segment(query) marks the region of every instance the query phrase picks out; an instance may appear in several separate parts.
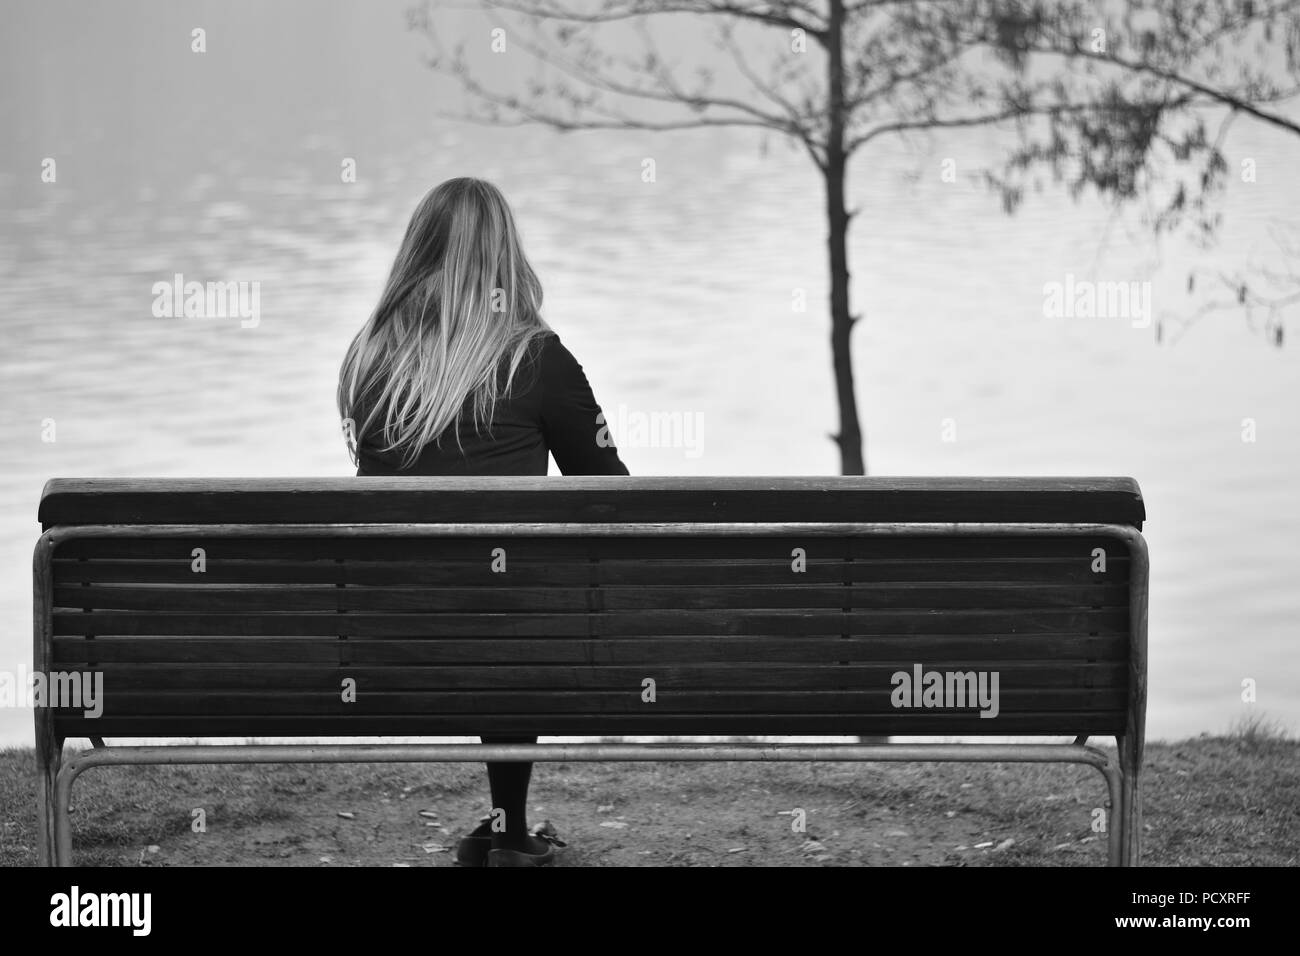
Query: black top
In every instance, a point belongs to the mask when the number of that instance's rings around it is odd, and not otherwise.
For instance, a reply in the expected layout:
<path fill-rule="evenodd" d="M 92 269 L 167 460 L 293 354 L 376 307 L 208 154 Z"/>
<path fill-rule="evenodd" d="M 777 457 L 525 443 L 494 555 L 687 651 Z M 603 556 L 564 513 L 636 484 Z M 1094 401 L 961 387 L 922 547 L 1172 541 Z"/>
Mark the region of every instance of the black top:
<path fill-rule="evenodd" d="M 402 451 L 380 452 L 372 436 L 363 436 L 360 442 L 358 476 L 460 476 L 465 475 L 546 476 L 549 451 L 564 475 L 628 475 L 580 364 L 552 331 L 547 333 L 532 347 L 518 369 L 510 393 L 499 398 L 490 424 L 477 434 L 468 402 L 458 424 L 460 444 L 450 428 L 437 443 L 427 443 L 410 467 L 402 467 Z"/>

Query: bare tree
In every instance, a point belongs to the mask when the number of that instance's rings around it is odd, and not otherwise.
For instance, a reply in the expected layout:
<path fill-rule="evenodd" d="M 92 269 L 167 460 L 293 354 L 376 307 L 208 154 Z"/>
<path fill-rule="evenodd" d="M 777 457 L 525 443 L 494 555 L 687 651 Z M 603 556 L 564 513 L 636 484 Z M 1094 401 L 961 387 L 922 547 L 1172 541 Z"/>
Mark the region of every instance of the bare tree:
<path fill-rule="evenodd" d="M 1240 312 L 1251 330 L 1262 335 L 1265 341 L 1277 347 L 1284 344 L 1285 319 L 1288 311 L 1300 310 L 1300 229 L 1293 224 L 1275 224 L 1271 232 L 1279 262 L 1253 262 L 1234 269 L 1197 267 L 1188 273 L 1187 290 L 1189 294 L 1208 285 L 1209 293 L 1196 308 L 1185 313 L 1173 313 L 1157 325 L 1157 340 L 1168 337 L 1170 341 L 1176 341 L 1202 319 L 1215 313 Z"/>
<path fill-rule="evenodd" d="M 497 125 L 537 123 L 559 130 L 677 130 L 707 127 L 738 127 L 774 131 L 806 150 L 824 180 L 828 239 L 832 360 L 840 418 L 836 435 L 843 474 L 866 474 L 850 342 L 857 316 L 850 304 L 848 169 L 854 155 L 882 137 L 975 127 L 1012 127 L 1018 135 L 1003 162 L 981 175 L 1011 213 L 1045 171 L 1077 197 L 1088 190 L 1119 206 L 1140 197 L 1155 206 L 1148 224 L 1157 234 L 1182 223 L 1209 235 L 1218 225 L 1213 202 L 1227 168 L 1221 149 L 1230 119 L 1240 115 L 1293 135 L 1300 131 L 1277 107 L 1300 91 L 1300 4 L 1295 0 L 975 0 L 468 0 L 493 26 L 471 42 L 444 43 L 434 13 L 458 0 L 412 9 L 409 24 L 429 37 L 429 66 L 457 79 L 468 96 L 460 118 Z M 485 81 L 471 59 L 494 42 L 524 54 L 536 66 L 535 76 L 509 89 Z M 692 64 L 663 52 L 675 26 L 678 38 L 707 31 L 707 51 Z M 1207 125 L 1214 116 L 1224 117 L 1212 135 Z"/>

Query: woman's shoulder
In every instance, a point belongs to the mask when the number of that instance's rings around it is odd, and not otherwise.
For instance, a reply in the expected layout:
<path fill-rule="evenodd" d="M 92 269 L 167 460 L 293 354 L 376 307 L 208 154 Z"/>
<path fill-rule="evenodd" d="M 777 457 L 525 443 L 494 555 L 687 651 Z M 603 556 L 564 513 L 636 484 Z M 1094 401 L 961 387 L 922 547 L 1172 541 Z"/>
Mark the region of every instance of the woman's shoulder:
<path fill-rule="evenodd" d="M 564 344 L 559 334 L 549 328 L 538 338 L 537 361 L 543 376 L 548 378 L 563 377 L 571 374 L 576 370 L 580 372 L 581 367 L 572 353 Z"/>
<path fill-rule="evenodd" d="M 535 384 L 544 387 L 546 383 L 566 378 L 570 373 L 576 361 L 563 343 L 559 334 L 547 328 L 534 338 L 529 344 L 523 365 L 527 366 L 526 378 Z"/>
<path fill-rule="evenodd" d="M 565 350 L 559 334 L 552 329 L 547 329 L 542 331 L 534 340 L 537 346 L 538 354 L 544 357 L 552 357 L 560 350 Z"/>

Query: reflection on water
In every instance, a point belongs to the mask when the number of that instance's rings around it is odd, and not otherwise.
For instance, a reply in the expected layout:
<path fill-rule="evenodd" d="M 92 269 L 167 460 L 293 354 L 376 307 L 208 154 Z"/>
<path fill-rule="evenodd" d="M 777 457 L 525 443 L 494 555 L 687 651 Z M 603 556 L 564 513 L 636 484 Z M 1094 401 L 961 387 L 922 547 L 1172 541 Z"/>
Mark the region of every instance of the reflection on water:
<path fill-rule="evenodd" d="M 349 475 L 333 405 L 334 376 L 346 343 L 374 303 L 410 208 L 429 184 L 466 172 L 494 178 L 512 198 L 546 293 L 546 315 L 584 364 L 607 407 L 693 412 L 707 423 L 702 457 L 671 449 L 624 449 L 634 474 L 832 474 L 837 466 L 828 351 L 820 187 L 804 155 L 733 134 L 559 137 L 537 130 L 494 130 L 432 123 L 428 90 L 394 2 L 391 18 L 355 7 L 284 4 L 265 14 L 311 49 L 347 44 L 348 59 L 285 62 L 272 28 L 243 38 L 242 59 L 167 50 L 173 29 L 189 35 L 185 7 L 78 11 L 95 29 L 62 35 L 58 5 L 25 9 L 29 29 L 0 37 L 0 118 L 12 134 L 0 168 L 0 319 L 3 323 L 0 501 L 0 669 L 30 659 L 30 557 L 40 485 L 51 476 Z M 1042 285 L 1075 276 L 1153 282 L 1158 308 L 1184 308 L 1189 251 L 1172 244 L 1152 271 L 1152 248 L 1116 235 L 1098 260 L 1105 211 L 1048 194 L 1008 220 L 979 188 L 939 181 L 939 156 L 976 164 L 997 145 L 969 132 L 909 150 L 892 144 L 861 158 L 851 187 L 864 206 L 853 239 L 854 305 L 866 315 L 855 342 L 870 465 L 877 474 L 1133 474 L 1147 493 L 1153 570 L 1150 732 L 1161 737 L 1222 730 L 1241 713 L 1240 680 L 1257 680 L 1260 708 L 1293 727 L 1300 725 L 1300 665 L 1291 645 L 1300 610 L 1297 509 L 1288 501 L 1300 456 L 1298 351 L 1268 349 L 1233 316 L 1213 319 L 1172 349 L 1120 320 L 1044 320 Z M 193 279 L 261 282 L 261 324 L 242 330 L 237 320 L 153 319 L 151 286 L 179 272 Z M 1228 190 L 1225 256 L 1267 251 L 1266 225 L 1279 210 L 1296 207 L 1297 185 L 1280 174 Z M 1232 143 L 1264 171 L 1294 168 L 1297 145 L 1238 123 Z M 210 34 L 245 29 L 253 7 L 205 11 Z M 0 744 L 29 739 L 30 714 L 0 710 Z M 101 79 L 53 68 L 47 50 L 61 48 Z M 40 160 L 58 158 L 58 184 L 39 183 Z M 357 158 L 359 182 L 339 182 L 340 158 Z M 658 182 L 640 182 L 641 158 L 656 158 Z M 1241 442 L 1241 420 L 1257 421 L 1258 442 Z M 55 420 L 56 442 L 40 441 L 44 420 Z M 796 289 L 806 290 L 807 312 L 791 309 Z M 943 420 L 952 418 L 957 441 L 941 441 Z"/>

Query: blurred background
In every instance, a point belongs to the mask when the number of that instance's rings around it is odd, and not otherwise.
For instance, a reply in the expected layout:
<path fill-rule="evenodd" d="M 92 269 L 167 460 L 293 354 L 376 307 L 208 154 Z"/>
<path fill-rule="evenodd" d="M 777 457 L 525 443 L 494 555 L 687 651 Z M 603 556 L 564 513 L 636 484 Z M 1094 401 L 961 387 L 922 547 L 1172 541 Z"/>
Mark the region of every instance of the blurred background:
<path fill-rule="evenodd" d="M 428 46 L 406 28 L 406 2 L 7 2 L 0 40 L 0 569 L 0 671 L 31 666 L 31 558 L 41 486 L 50 477 L 352 475 L 334 406 L 334 386 L 343 351 L 375 303 L 411 209 L 428 187 L 455 175 L 488 177 L 509 196 L 546 294 L 545 316 L 583 364 L 633 474 L 825 475 L 839 470 L 830 354 L 822 181 L 804 153 L 755 131 L 579 132 L 487 127 L 439 119 L 461 93 L 422 64 Z M 875 475 L 1133 475 L 1146 496 L 1152 569 L 1149 737 L 1181 739 L 1263 714 L 1294 732 L 1300 725 L 1300 510 L 1293 502 L 1300 456 L 1300 352 L 1275 346 L 1238 311 L 1215 312 L 1165 341 L 1123 319 L 1056 320 L 1043 317 L 1044 284 L 1065 279 L 1150 282 L 1156 315 L 1193 315 L 1210 291 L 1187 289 L 1189 270 L 1240 267 L 1277 253 L 1275 229 L 1300 213 L 1300 139 L 1241 121 L 1225 147 L 1230 169 L 1253 158 L 1256 182 L 1229 174 L 1217 246 L 1207 251 L 1170 236 L 1158 241 L 1097 203 L 1048 188 L 1010 217 L 982 185 L 940 175 L 945 157 L 971 168 L 993 160 L 1009 141 L 991 130 L 941 131 L 927 138 L 875 141 L 855 159 L 850 174 L 852 303 L 863 317 L 853 341 L 868 468 Z M 261 320 L 154 318 L 152 285 L 178 273 L 193 281 L 259 281 Z M 643 447 L 620 440 L 619 415 L 684 412 L 698 425 L 692 448 Z M 0 745 L 31 744 L 31 711 L 0 708 Z M 191 52 L 193 28 L 206 30 L 207 52 Z M 1242 703 L 1242 680 L 1257 681 L 1257 702 Z M 439 28 L 454 33 L 461 15 L 439 13 Z M 57 160 L 57 181 L 42 182 L 44 159 Z M 341 181 L 344 160 L 355 160 L 356 182 Z M 644 158 L 655 159 L 655 182 L 642 181 Z M 1256 441 L 1242 441 L 1245 418 L 1255 420 Z M 792 310 L 794 289 L 806 293 L 807 311 Z"/>

